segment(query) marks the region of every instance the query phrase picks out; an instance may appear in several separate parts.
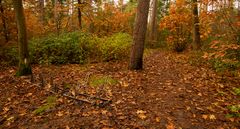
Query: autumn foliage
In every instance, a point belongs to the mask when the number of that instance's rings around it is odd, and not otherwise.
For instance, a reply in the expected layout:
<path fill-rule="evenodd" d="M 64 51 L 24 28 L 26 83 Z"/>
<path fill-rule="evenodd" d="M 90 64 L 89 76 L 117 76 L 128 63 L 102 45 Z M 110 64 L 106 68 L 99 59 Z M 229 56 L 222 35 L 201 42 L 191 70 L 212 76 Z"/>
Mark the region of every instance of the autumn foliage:
<path fill-rule="evenodd" d="M 191 10 L 189 9 L 189 5 L 184 1 L 180 0 L 176 2 L 171 4 L 169 10 L 169 15 L 164 17 L 161 21 L 160 24 L 160 30 L 163 30 L 168 31 L 169 34 L 166 39 L 168 46 L 173 49 L 180 52 L 184 50 L 190 42 L 191 31 L 192 17 Z"/>

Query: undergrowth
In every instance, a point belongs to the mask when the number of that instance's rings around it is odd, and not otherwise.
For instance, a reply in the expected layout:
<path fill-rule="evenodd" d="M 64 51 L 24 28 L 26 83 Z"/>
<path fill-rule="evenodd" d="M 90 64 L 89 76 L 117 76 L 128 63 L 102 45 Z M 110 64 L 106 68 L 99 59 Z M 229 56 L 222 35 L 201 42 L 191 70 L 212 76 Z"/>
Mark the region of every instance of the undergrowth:
<path fill-rule="evenodd" d="M 46 99 L 46 103 L 39 107 L 33 111 L 33 114 L 37 115 L 41 115 L 42 114 L 48 110 L 55 107 L 57 98 L 55 97 L 57 96 L 50 96 Z"/>
<path fill-rule="evenodd" d="M 108 76 L 93 76 L 90 78 L 89 85 L 94 87 L 106 85 L 114 85 L 118 83 L 118 81 Z"/>
<path fill-rule="evenodd" d="M 98 61 L 109 61 L 127 59 L 129 54 L 131 42 L 132 42 L 132 38 L 129 34 L 123 33 L 117 33 L 112 35 L 112 36 L 100 38 L 91 34 L 86 33 L 82 32 L 73 32 L 69 33 L 64 33 L 59 35 L 53 34 L 45 37 L 39 38 L 34 38 L 29 41 L 29 51 L 31 59 L 31 63 L 36 64 L 80 64 L 87 63 L 89 60 L 94 62 Z M 4 66 L 10 66 L 18 64 L 18 51 L 17 47 L 8 47 L 6 48 L 0 48 L 0 64 Z"/>

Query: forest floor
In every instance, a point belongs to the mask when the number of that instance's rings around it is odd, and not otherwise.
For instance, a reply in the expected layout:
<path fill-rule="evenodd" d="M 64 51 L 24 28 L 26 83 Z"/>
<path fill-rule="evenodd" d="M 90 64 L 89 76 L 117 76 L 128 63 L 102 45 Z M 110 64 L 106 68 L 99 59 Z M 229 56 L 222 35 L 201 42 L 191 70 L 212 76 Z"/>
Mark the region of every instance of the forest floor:
<path fill-rule="evenodd" d="M 145 56 L 144 63 L 144 70 L 140 71 L 129 71 L 127 68 L 127 62 L 112 62 L 80 65 L 38 66 L 33 66 L 33 71 L 34 75 L 31 83 L 29 77 L 15 77 L 16 68 L 14 67 L 5 69 L 0 71 L 0 128 L 79 128 L 134 128 L 185 129 L 211 129 L 215 128 L 224 129 L 240 129 L 240 123 L 239 117 L 226 117 L 226 113 L 231 113 L 227 107 L 239 104 L 239 97 L 233 93 L 233 87 L 239 87 L 240 79 L 232 77 L 223 77 L 218 75 L 210 69 L 204 66 L 193 66 L 189 64 L 188 58 L 188 54 L 179 54 L 155 50 Z M 95 98 L 88 96 L 96 96 Z"/>

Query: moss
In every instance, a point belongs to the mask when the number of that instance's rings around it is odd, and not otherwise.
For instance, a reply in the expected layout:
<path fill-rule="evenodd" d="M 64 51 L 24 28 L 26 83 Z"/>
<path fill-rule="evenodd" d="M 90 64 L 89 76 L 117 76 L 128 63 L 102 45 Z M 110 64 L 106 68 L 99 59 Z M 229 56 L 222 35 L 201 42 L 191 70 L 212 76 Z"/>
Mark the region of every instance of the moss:
<path fill-rule="evenodd" d="M 42 114 L 48 110 L 54 107 L 55 107 L 57 98 L 55 97 L 57 96 L 50 96 L 46 99 L 46 103 L 41 106 L 35 110 L 34 109 L 33 114 L 37 115 L 41 115 Z"/>
<path fill-rule="evenodd" d="M 93 87 L 104 85 L 114 85 L 118 83 L 118 81 L 108 76 L 98 77 L 99 76 L 94 76 L 90 78 L 90 83 L 89 81 L 90 86 L 95 86 Z"/>

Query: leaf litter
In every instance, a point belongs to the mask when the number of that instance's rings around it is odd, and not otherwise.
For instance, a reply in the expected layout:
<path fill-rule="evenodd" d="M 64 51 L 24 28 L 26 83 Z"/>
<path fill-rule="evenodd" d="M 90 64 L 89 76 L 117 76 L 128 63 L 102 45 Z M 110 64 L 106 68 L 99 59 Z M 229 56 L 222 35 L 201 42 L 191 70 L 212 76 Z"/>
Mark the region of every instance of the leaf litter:
<path fill-rule="evenodd" d="M 33 71 L 34 83 L 30 82 L 28 78 L 18 78 L 13 76 L 17 68 L 13 67 L 0 72 L 0 81 L 1 85 L 0 92 L 0 128 L 57 128 L 61 127 L 72 128 L 170 128 L 239 128 L 239 117 L 231 117 L 240 111 L 233 105 L 239 105 L 239 99 L 238 92 L 240 82 L 239 78 L 226 77 L 218 76 L 215 72 L 204 66 L 199 67 L 193 66 L 187 62 L 188 54 L 178 54 L 166 52 L 153 51 L 144 59 L 145 67 L 143 71 L 131 71 L 127 70 L 127 61 L 117 62 L 110 62 L 94 64 L 89 64 L 86 66 L 73 65 L 47 66 L 33 66 Z M 67 95 L 77 99 L 84 99 L 78 96 L 78 94 L 87 94 L 84 98 L 91 102 L 93 97 L 98 98 L 103 98 L 112 101 L 108 105 L 98 106 L 74 100 L 65 96 L 57 95 L 53 106 L 39 114 L 32 113 L 42 106 L 46 105 L 46 100 L 49 96 L 56 95 L 51 92 L 55 87 L 60 89 Z M 230 114 L 230 118 L 226 117 L 226 114 Z M 46 86 L 40 86 L 42 82 Z M 99 100 L 93 100 L 100 104 Z M 44 79 L 40 79 L 42 75 Z"/>

